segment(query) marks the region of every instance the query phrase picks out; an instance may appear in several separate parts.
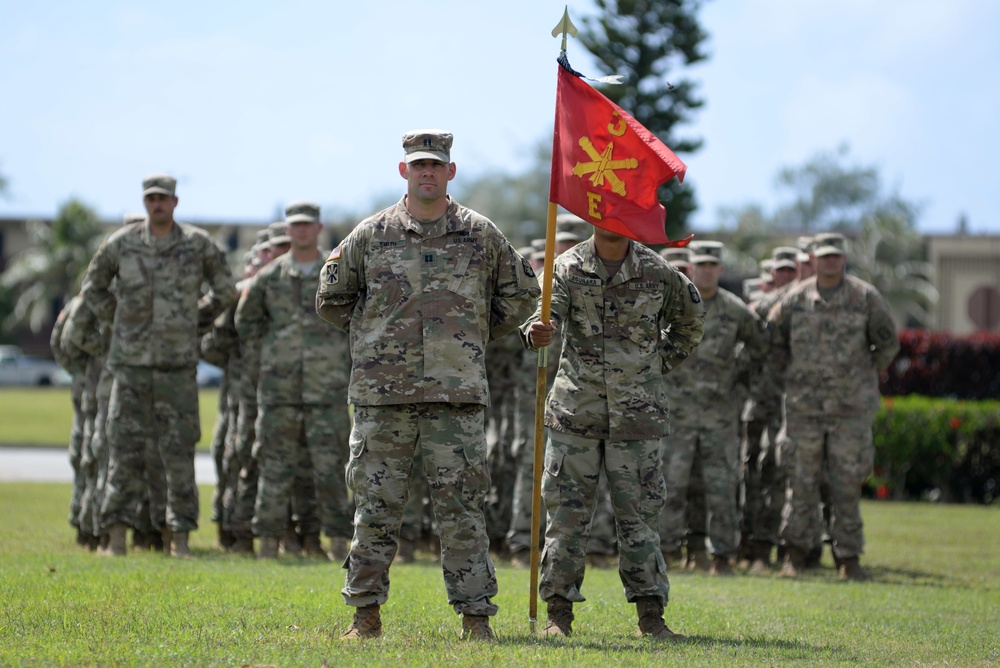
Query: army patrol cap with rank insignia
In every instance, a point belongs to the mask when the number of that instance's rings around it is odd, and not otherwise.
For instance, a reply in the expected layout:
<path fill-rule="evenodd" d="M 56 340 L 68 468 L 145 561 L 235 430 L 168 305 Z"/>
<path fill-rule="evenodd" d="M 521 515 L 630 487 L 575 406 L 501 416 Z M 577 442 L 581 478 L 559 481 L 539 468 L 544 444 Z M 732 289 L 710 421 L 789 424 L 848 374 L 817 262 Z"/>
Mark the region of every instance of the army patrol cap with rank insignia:
<path fill-rule="evenodd" d="M 146 177 L 143 181 L 143 197 L 152 194 L 163 194 L 171 197 L 175 196 L 176 186 L 176 179 L 170 175 L 162 174 L 157 174 Z"/>
<path fill-rule="evenodd" d="M 771 258 L 772 262 L 772 268 L 776 270 L 784 268 L 792 269 L 796 269 L 796 259 L 799 252 L 797 248 L 791 247 L 777 247 L 772 250 Z"/>
<path fill-rule="evenodd" d="M 287 225 L 291 225 L 297 223 L 320 223 L 320 208 L 317 204 L 306 201 L 297 201 L 288 205 L 285 209 L 286 218 L 283 222 Z"/>
<path fill-rule="evenodd" d="M 722 253 L 724 246 L 722 242 L 714 241 L 695 241 L 690 243 L 688 247 L 691 251 L 690 264 L 698 264 L 710 262 L 722 264 Z"/>
<path fill-rule="evenodd" d="M 404 134 L 402 142 L 404 150 L 404 161 L 408 164 L 420 160 L 433 160 L 445 163 L 450 163 L 450 151 L 453 141 L 453 135 L 447 131 L 435 129 L 413 130 Z"/>
<path fill-rule="evenodd" d="M 268 241 L 270 246 L 274 246 L 284 244 L 291 244 L 291 238 L 287 233 L 286 223 L 283 221 L 279 221 L 270 224 L 268 227 Z"/>
<path fill-rule="evenodd" d="M 823 233 L 815 236 L 813 240 L 812 249 L 812 254 L 816 257 L 821 257 L 831 255 L 846 255 L 846 239 L 843 235 L 836 233 Z"/>

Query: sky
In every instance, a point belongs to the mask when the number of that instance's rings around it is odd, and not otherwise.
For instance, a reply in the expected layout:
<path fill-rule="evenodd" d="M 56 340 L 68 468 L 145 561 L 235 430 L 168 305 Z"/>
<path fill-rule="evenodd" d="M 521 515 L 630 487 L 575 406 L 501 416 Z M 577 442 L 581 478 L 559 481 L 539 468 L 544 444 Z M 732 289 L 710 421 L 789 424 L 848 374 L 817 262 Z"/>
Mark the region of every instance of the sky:
<path fill-rule="evenodd" d="M 539 143 L 551 141 L 559 40 L 550 35 L 566 2 L 550 0 L 450 0 L 355 2 L 307 1 L 218 3 L 91 0 L 87 3 L 0 1 L 0 173 L 8 180 L 8 193 L 0 199 L 0 216 L 52 217 L 62 202 L 77 196 L 109 220 L 141 208 L 141 179 L 149 173 L 166 172 L 178 177 L 178 220 L 270 222 L 283 204 L 300 199 L 316 200 L 328 212 L 363 214 L 402 195 L 404 184 L 398 173 L 402 135 L 413 128 L 446 128 L 455 134 L 456 182 L 490 171 L 522 172 Z M 951 233 L 963 214 L 972 233 L 1000 234 L 1000 219 L 990 187 L 996 187 L 1000 152 L 1000 2 L 984 0 L 708 0 L 697 15 L 708 35 L 708 61 L 670 74 L 695 81 L 706 104 L 678 134 L 704 139 L 701 151 L 682 156 L 701 207 L 692 220 L 695 229 L 715 229 L 720 208 L 756 204 L 771 212 L 789 197 L 775 186 L 778 171 L 848 144 L 848 164 L 878 168 L 886 192 L 922 205 L 918 228 L 925 233 Z M 567 54 L 574 68 L 595 77 L 600 75 L 585 49 L 570 37 Z M 575 21 L 595 10 L 590 0 L 569 5 Z"/>

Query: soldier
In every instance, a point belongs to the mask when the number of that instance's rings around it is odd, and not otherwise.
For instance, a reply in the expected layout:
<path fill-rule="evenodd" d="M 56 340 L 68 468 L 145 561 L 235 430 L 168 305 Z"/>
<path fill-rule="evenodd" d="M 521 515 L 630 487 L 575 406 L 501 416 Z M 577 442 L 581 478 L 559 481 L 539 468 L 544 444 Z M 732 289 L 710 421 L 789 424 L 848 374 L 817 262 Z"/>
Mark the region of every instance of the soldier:
<path fill-rule="evenodd" d="M 750 372 L 750 396 L 745 403 L 742 411 L 743 508 L 741 546 L 744 559 L 748 560 L 751 572 L 760 574 L 767 571 L 771 563 L 771 553 L 779 541 L 778 533 L 786 490 L 787 480 L 776 441 L 782 420 L 782 398 L 777 384 L 773 382 L 773 372 L 768 359 L 762 359 Z M 771 256 L 767 261 L 770 271 L 772 289 L 751 301 L 750 307 L 765 324 L 771 307 L 782 297 L 796 279 L 798 249 L 791 247 L 777 247 L 772 250 Z"/>
<path fill-rule="evenodd" d="M 740 439 L 737 418 L 741 404 L 737 403 L 734 390 L 743 356 L 754 366 L 763 358 L 768 346 L 762 322 L 738 297 L 718 287 L 723 268 L 722 258 L 723 243 L 711 241 L 691 242 L 692 279 L 704 301 L 706 312 L 703 338 L 684 365 L 666 378 L 667 394 L 672 411 L 672 433 L 664 453 L 664 469 L 667 481 L 666 501 L 660 520 L 661 548 L 667 561 L 676 563 L 688 524 L 686 515 L 688 489 L 693 465 L 700 460 L 707 517 L 705 526 L 695 528 L 698 533 L 707 535 L 712 559 L 710 574 L 731 576 L 730 560 L 736 556 L 739 537 L 739 518 L 736 505 L 740 466 Z"/>
<path fill-rule="evenodd" d="M 293 487 L 314 487 L 315 497 L 298 499 L 303 548 L 308 554 L 327 558 L 319 537 L 321 529 L 333 539 L 331 553 L 341 560 L 346 554 L 343 541 L 353 534 L 346 491 L 341 476 L 347 461 L 347 438 L 350 426 L 346 395 L 350 364 L 347 336 L 331 329 L 316 316 L 314 287 L 318 281 L 321 262 L 317 241 L 322 228 L 317 204 L 301 201 L 286 206 L 287 234 L 291 240 L 291 249 L 264 268 L 246 285 L 235 315 L 235 325 L 243 342 L 260 345 L 259 415 L 257 421 L 259 480 L 253 522 L 253 533 L 261 539 L 259 559 L 272 559 L 278 556 L 279 539 L 288 533 L 288 511 Z"/>
<path fill-rule="evenodd" d="M 496 614 L 497 583 L 484 521 L 483 507 L 490 480 L 486 462 L 484 416 L 489 400 L 485 363 L 486 342 L 510 332 L 531 313 L 540 291 L 530 264 L 519 256 L 492 222 L 448 197 L 447 186 L 457 172 L 450 158 L 452 134 L 438 130 L 418 130 L 403 135 L 404 158 L 397 168 L 407 183 L 407 194 L 396 204 L 361 222 L 327 259 L 319 285 L 316 308 L 323 318 L 350 334 L 353 360 L 348 399 L 355 407 L 347 478 L 357 505 L 354 540 L 346 565 L 345 602 L 357 609 L 345 639 L 378 637 L 381 633 L 380 607 L 389 596 L 388 571 L 397 547 L 400 518 L 407 496 L 414 449 L 419 441 L 440 535 L 442 566 L 449 603 L 463 616 L 463 637 L 494 639 L 488 617 Z"/>
<path fill-rule="evenodd" d="M 659 547 L 658 518 L 663 505 L 664 483 L 661 471 L 662 439 L 669 432 L 667 399 L 662 373 L 670 370 L 686 358 L 701 339 L 704 309 L 696 288 L 657 254 L 639 243 L 597 227 L 592 238 L 558 258 L 553 275 L 552 320 L 542 323 L 539 309 L 521 328 L 527 346 L 534 349 L 551 344 L 558 325 L 563 343 L 556 378 L 547 400 L 545 423 L 548 428 L 542 491 L 548 515 L 540 585 L 541 598 L 547 602 L 548 622 L 543 633 L 550 636 L 570 636 L 574 603 L 585 601 L 581 591 L 585 572 L 588 529 L 597 499 L 597 483 L 603 470 L 607 477 L 618 532 L 619 572 L 628 602 L 636 602 L 640 634 L 660 639 L 681 639 L 665 626 L 662 615 L 670 588 Z"/>
<path fill-rule="evenodd" d="M 858 561 L 864 545 L 860 504 L 861 486 L 871 472 L 874 453 L 871 424 L 879 403 L 878 375 L 894 358 L 900 347 L 895 324 L 884 299 L 873 286 L 845 273 L 847 258 L 845 238 L 838 234 L 818 234 L 811 250 L 817 275 L 794 286 L 770 311 L 771 347 L 774 369 L 786 388 L 785 421 L 778 439 L 783 458 L 788 462 L 790 489 L 784 510 L 780 536 L 788 548 L 781 576 L 796 577 L 804 565 L 806 553 L 818 542 L 821 525 L 815 521 L 819 499 L 819 482 L 824 467 L 829 478 L 831 515 L 830 535 L 841 578 L 863 582 L 869 577 Z"/>
<path fill-rule="evenodd" d="M 687 247 L 666 247 L 658 253 L 671 264 L 676 269 L 686 276 L 690 278 L 691 262 L 690 264 L 691 250 Z"/>
<path fill-rule="evenodd" d="M 128 225 L 113 234 L 100 246 L 89 266 L 83 286 L 83 299 L 100 319 L 113 325 L 108 361 L 115 375 L 109 412 L 108 437 L 110 468 L 100 521 L 109 530 L 111 555 L 126 555 L 125 528 L 136 521 L 136 507 L 150 463 L 144 462 L 147 443 L 156 443 L 166 484 L 166 498 L 150 489 L 153 521 L 165 507 L 166 526 L 156 528 L 171 532 L 170 555 L 189 557 L 188 533 L 198 527 L 198 492 L 194 477 L 194 448 L 200 437 L 196 375 L 199 334 L 235 297 L 232 279 L 223 250 L 203 230 L 174 221 L 176 179 L 166 175 L 154 175 L 143 180 L 143 200 L 148 216 L 145 222 Z M 202 282 L 207 282 L 211 290 L 201 297 Z M 111 282 L 117 278 L 116 295 L 110 291 Z"/>

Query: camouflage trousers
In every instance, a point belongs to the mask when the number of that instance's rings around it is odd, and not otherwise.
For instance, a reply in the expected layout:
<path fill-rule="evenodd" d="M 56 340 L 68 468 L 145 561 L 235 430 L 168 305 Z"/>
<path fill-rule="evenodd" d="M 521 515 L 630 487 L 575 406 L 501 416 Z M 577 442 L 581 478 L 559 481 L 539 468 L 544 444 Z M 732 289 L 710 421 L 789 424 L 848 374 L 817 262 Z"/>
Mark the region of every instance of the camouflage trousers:
<path fill-rule="evenodd" d="M 517 468 L 512 497 L 512 509 L 509 529 L 506 536 L 507 544 L 511 553 L 529 549 L 531 544 L 531 534 L 534 455 L 533 450 L 534 442 L 532 438 L 527 445 L 522 445 L 516 452 L 516 462 Z M 598 502 L 590 527 L 586 554 L 593 555 L 614 555 L 617 551 L 617 539 L 613 509 L 606 477 L 602 472 L 598 488 Z M 540 544 L 544 543 L 544 534 L 546 526 L 544 504 L 539 524 Z"/>
<path fill-rule="evenodd" d="M 858 556 L 864 549 L 863 523 L 860 512 L 861 486 L 872 471 L 874 452 L 871 415 L 863 415 L 840 418 L 824 417 L 799 418 L 790 414 L 778 436 L 779 447 L 787 464 L 789 487 L 783 514 L 781 537 L 785 545 L 806 551 L 821 543 L 823 524 L 819 519 L 820 489 L 825 474 L 829 483 L 829 532 L 835 556 L 842 559 Z"/>
<path fill-rule="evenodd" d="M 763 420 L 753 420 L 743 424 L 743 522 L 742 535 L 748 540 L 777 544 L 786 489 L 787 480 L 777 446 L 777 435 L 780 430 L 780 415 Z"/>
<path fill-rule="evenodd" d="M 258 415 L 258 406 L 255 399 L 251 399 L 247 396 L 241 396 L 236 418 L 236 431 L 230 443 L 231 451 L 227 457 L 229 461 L 227 469 L 231 474 L 235 473 L 236 483 L 224 496 L 224 527 L 238 538 L 253 538 L 252 523 L 258 487 L 259 473 L 257 461 L 253 455 L 256 439 L 256 429 L 255 425 Z"/>
<path fill-rule="evenodd" d="M 676 551 L 681 547 L 688 529 L 687 501 L 692 468 L 696 459 L 701 461 L 707 524 L 704 532 L 709 538 L 709 549 L 715 556 L 732 557 L 736 555 L 739 538 L 739 520 L 737 510 L 737 497 L 740 454 L 740 444 L 735 418 L 730 426 L 713 428 L 675 427 L 665 446 L 664 465 L 667 481 L 666 501 L 659 524 L 663 549 L 668 552 Z"/>
<path fill-rule="evenodd" d="M 115 369 L 115 377 L 110 400 L 107 430 L 109 453 L 109 474 L 101 511 L 101 525 L 105 530 L 117 522 L 137 526 L 138 505 L 148 490 L 150 513 L 154 530 L 162 529 L 163 522 L 175 532 L 196 530 L 199 510 L 194 471 L 195 446 L 200 437 L 197 386 L 194 367 L 171 370 L 124 366 Z"/>
<path fill-rule="evenodd" d="M 423 469 L 421 448 L 418 441 L 414 454 L 413 463 L 407 501 L 404 507 L 399 533 L 400 539 L 416 543 L 426 535 L 436 531 L 431 504 L 430 490 Z"/>
<path fill-rule="evenodd" d="M 490 481 L 486 455 L 484 406 L 471 404 L 422 403 L 400 405 L 355 407 L 347 477 L 356 505 L 354 541 L 345 567 L 348 571 L 342 592 L 347 605 L 360 606 L 385 603 L 389 593 L 389 569 L 398 547 L 400 524 L 410 483 L 414 452 L 419 443 L 441 541 L 441 562 L 448 601 L 457 613 L 476 615 L 496 615 L 497 608 L 490 599 L 497 594 L 497 582 L 485 525 L 484 504 Z"/>
<path fill-rule="evenodd" d="M 109 371 L 102 366 L 94 397 L 95 412 L 86 441 L 88 445 L 84 459 L 87 472 L 86 485 L 81 505 L 81 528 L 86 523 L 93 535 L 98 536 L 102 534 L 100 512 L 107 480 L 109 457 L 106 432 L 106 425 L 113 377 Z"/>
<path fill-rule="evenodd" d="M 665 562 L 661 554 L 657 522 L 664 501 L 665 485 L 661 470 L 662 449 L 660 440 L 609 441 L 585 438 L 550 429 L 545 453 L 542 492 L 548 516 L 539 589 L 541 598 L 546 601 L 557 595 L 574 602 L 585 601 L 581 592 L 585 571 L 590 526 L 598 500 L 597 490 L 601 472 L 606 474 L 616 523 L 619 548 L 619 574 L 628 601 L 633 602 L 639 597 L 654 596 L 666 602 L 670 591 Z"/>
<path fill-rule="evenodd" d="M 347 442 L 350 431 L 350 417 L 346 405 L 260 405 L 256 424 L 257 440 L 253 453 L 259 467 L 259 478 L 252 527 L 254 535 L 280 537 L 288 530 L 289 506 L 293 508 L 298 531 L 303 535 L 325 533 L 329 536 L 351 537 L 351 511 L 343 478 L 347 459 Z"/>
<path fill-rule="evenodd" d="M 230 425 L 230 409 L 228 393 L 229 382 L 224 378 L 219 391 L 217 409 L 217 418 L 213 430 L 210 451 L 216 471 L 216 483 L 212 498 L 211 506 L 212 510 L 211 521 L 218 523 L 224 523 L 224 499 L 229 478 L 226 473 L 225 462 L 225 446 Z"/>
<path fill-rule="evenodd" d="M 68 452 L 69 459 L 74 475 L 74 480 L 69 511 L 69 523 L 73 526 L 79 528 L 80 524 L 80 508 L 86 482 L 85 473 L 81 466 L 86 428 L 86 417 L 82 405 L 86 388 L 86 381 L 85 374 L 81 372 L 73 374 L 71 390 L 71 398 L 73 409 L 73 414 Z"/>

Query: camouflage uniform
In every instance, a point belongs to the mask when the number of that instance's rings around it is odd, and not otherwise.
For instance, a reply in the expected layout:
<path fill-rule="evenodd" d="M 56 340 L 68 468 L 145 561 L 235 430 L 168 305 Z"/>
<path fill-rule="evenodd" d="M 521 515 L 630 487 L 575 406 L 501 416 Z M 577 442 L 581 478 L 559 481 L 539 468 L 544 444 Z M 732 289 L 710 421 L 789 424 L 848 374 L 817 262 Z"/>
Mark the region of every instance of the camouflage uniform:
<path fill-rule="evenodd" d="M 485 509 L 488 533 L 494 552 L 498 552 L 504 544 L 511 521 L 513 500 L 513 490 L 517 473 L 516 462 L 513 453 L 517 407 L 516 387 L 523 348 L 516 334 L 512 333 L 497 340 L 490 341 L 487 347 L 486 360 L 490 405 L 486 410 L 486 428 L 487 452 L 491 483 Z"/>
<path fill-rule="evenodd" d="M 315 288 L 322 259 L 318 257 L 312 270 L 305 274 L 289 252 L 268 264 L 247 284 L 234 317 L 237 330 L 245 342 L 260 341 L 260 378 L 258 388 L 257 444 L 254 452 L 259 466 L 259 482 L 252 527 L 255 535 L 281 537 L 288 528 L 288 511 L 295 479 L 314 485 L 315 495 L 304 500 L 308 507 L 295 509 L 307 520 L 298 528 L 303 535 L 319 533 L 321 528 L 330 536 L 351 536 L 351 513 L 342 477 L 347 458 L 347 438 L 350 428 L 346 397 L 350 358 L 346 335 L 331 330 L 315 314 Z"/>
<path fill-rule="evenodd" d="M 704 311 L 699 294 L 690 282 L 650 249 L 633 241 L 619 271 L 611 278 L 596 252 L 594 237 L 558 257 L 555 264 L 551 312 L 553 322 L 560 328 L 563 345 L 556 378 L 548 397 L 544 423 L 550 428 L 544 458 L 542 491 L 548 515 L 540 588 L 543 600 L 558 596 L 571 602 L 585 600 L 581 592 L 585 569 L 588 533 L 596 502 L 596 487 L 602 470 L 606 473 L 617 526 L 619 549 L 619 572 L 629 602 L 645 596 L 665 601 L 670 591 L 657 526 L 665 489 L 661 468 L 661 440 L 669 431 L 667 398 L 662 374 L 683 361 L 701 340 Z M 540 309 L 520 328 L 526 338 L 530 324 L 540 319 Z"/>
<path fill-rule="evenodd" d="M 754 364 L 766 354 L 767 343 L 762 322 L 741 300 L 721 288 L 715 296 L 704 300 L 706 310 L 703 339 L 685 363 L 666 378 L 667 392 L 672 412 L 672 432 L 664 454 L 664 465 L 667 482 L 666 502 L 660 521 L 662 551 L 673 552 L 679 550 L 688 528 L 686 515 L 690 476 L 695 458 L 701 460 L 708 524 L 699 531 L 708 535 L 713 555 L 729 559 L 736 555 L 739 536 L 739 520 L 736 506 L 738 486 L 740 437 L 737 431 L 739 406 L 734 391 L 740 362 L 738 355 L 745 356 Z"/>
<path fill-rule="evenodd" d="M 155 238 L 148 222 L 130 224 L 110 236 L 100 247 L 91 262 L 83 285 L 84 300 L 102 321 L 114 323 L 108 361 L 115 373 L 107 426 L 110 451 L 110 468 L 102 511 L 102 525 L 135 524 L 137 504 L 145 486 L 144 473 L 159 468 L 165 473 L 166 490 L 150 488 L 153 521 L 158 522 L 158 509 L 166 507 L 165 521 L 174 532 L 185 532 L 197 528 L 198 498 L 194 477 L 194 447 L 200 437 L 195 369 L 198 359 L 199 327 L 206 327 L 234 298 L 233 281 L 222 249 L 201 229 L 175 222 L 166 238 Z M 158 460 L 146 456 L 146 445 L 155 441 Z M 211 292 L 200 298 L 203 280 L 209 284 Z M 117 298 L 108 288 L 117 276 Z"/>
<path fill-rule="evenodd" d="M 790 550 L 807 551 L 819 542 L 820 525 L 815 521 L 819 499 L 819 480 L 823 466 L 827 468 L 831 486 L 831 535 L 835 557 L 842 560 L 857 557 L 863 550 L 864 542 L 859 504 L 861 486 L 871 472 L 874 450 L 870 423 L 879 405 L 878 373 L 889 365 L 900 348 L 896 328 L 884 299 L 873 286 L 847 274 L 826 300 L 819 292 L 815 276 L 793 286 L 770 312 L 771 354 L 775 371 L 784 382 L 786 420 L 777 441 L 788 464 L 790 487 L 780 534 Z"/>
<path fill-rule="evenodd" d="M 83 454 L 86 416 L 83 409 L 83 405 L 86 382 L 86 370 L 88 358 L 86 354 L 69 355 L 62 342 L 63 334 L 71 311 L 83 301 L 77 294 L 63 308 L 58 315 L 50 337 L 50 347 L 56 360 L 72 377 L 71 398 L 73 414 L 68 452 L 74 480 L 68 519 L 71 525 L 80 531 L 80 509 L 85 486 L 85 473 L 81 465 L 81 461 Z"/>
<path fill-rule="evenodd" d="M 405 199 L 361 222 L 327 260 L 321 276 L 316 305 L 321 317 L 350 333 L 352 354 L 349 402 L 356 405 L 347 478 L 357 505 L 354 541 L 346 564 L 348 571 L 343 594 L 349 606 L 382 605 L 388 599 L 388 570 L 397 548 L 400 521 L 410 481 L 414 448 L 419 440 L 442 543 L 442 566 L 449 602 L 458 613 L 475 616 L 494 615 L 497 609 L 490 599 L 498 592 L 483 512 L 490 481 L 486 460 L 485 407 L 489 402 L 485 358 L 487 341 L 507 334 L 531 313 L 540 291 L 533 271 L 490 220 L 450 199 L 444 217 L 423 227 L 408 214 Z"/>

